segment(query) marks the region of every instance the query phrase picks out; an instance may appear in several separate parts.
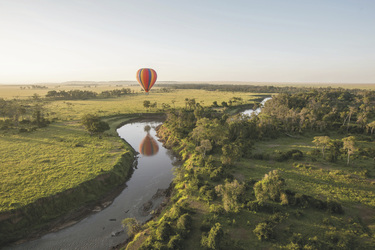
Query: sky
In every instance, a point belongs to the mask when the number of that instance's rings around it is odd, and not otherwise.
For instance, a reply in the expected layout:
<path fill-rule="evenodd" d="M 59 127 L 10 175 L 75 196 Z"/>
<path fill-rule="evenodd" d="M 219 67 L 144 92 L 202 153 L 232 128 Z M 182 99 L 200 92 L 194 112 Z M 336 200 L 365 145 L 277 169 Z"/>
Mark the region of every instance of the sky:
<path fill-rule="evenodd" d="M 170 0 L 0 0 L 0 84 L 19 84 L 76 81 L 107 81 L 136 80 L 136 71 L 140 68 L 153 68 L 158 73 L 158 81 L 223 81 L 325 83 L 375 83 L 375 1 L 371 0 L 193 0 L 186 1 Z"/>

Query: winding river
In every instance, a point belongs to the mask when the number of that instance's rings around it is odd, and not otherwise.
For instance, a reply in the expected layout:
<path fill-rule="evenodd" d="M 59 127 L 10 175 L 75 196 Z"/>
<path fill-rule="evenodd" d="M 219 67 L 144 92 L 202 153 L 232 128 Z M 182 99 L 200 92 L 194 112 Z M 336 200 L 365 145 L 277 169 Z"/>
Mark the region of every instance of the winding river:
<path fill-rule="evenodd" d="M 126 218 L 133 217 L 142 222 L 144 222 L 151 218 L 150 212 L 159 206 L 163 199 L 162 191 L 168 188 L 173 178 L 173 169 L 177 162 L 178 162 L 171 151 L 163 147 L 161 143 L 157 140 L 155 128 L 162 123 L 153 120 L 149 121 L 145 121 L 126 124 L 117 130 L 119 136 L 125 140 L 136 150 L 142 153 L 138 157 L 138 164 L 126 187 L 116 199 L 106 208 L 90 215 L 84 219 L 71 226 L 56 232 L 49 233 L 38 239 L 18 245 L 5 248 L 6 249 L 28 250 L 73 249 L 81 250 L 88 249 L 92 250 L 99 249 L 109 249 L 123 242 L 127 239 L 127 233 L 122 229 L 121 221 Z M 250 116 L 253 113 L 258 114 L 266 101 L 272 98 L 265 98 L 261 103 L 261 107 L 255 110 L 247 110 L 242 113 Z"/>
<path fill-rule="evenodd" d="M 158 206 L 162 201 L 164 196 L 159 192 L 168 188 L 173 178 L 173 167 L 177 161 L 172 152 L 164 148 L 160 142 L 156 140 L 156 134 L 155 127 L 161 124 L 161 122 L 148 121 L 126 124 L 117 130 L 120 137 L 124 139 L 137 151 L 141 151 L 146 155 L 138 154 L 138 165 L 123 191 L 110 205 L 101 211 L 93 214 L 71 226 L 56 232 L 47 234 L 38 239 L 15 246 L 10 247 L 5 249 L 36 249 L 40 250 L 63 249 L 88 249 L 92 250 L 97 249 L 108 249 L 125 241 L 127 237 L 127 233 L 122 228 L 121 221 L 126 218 L 133 217 L 142 222 L 151 218 L 150 212 Z M 143 141 L 142 148 L 139 147 Z"/>

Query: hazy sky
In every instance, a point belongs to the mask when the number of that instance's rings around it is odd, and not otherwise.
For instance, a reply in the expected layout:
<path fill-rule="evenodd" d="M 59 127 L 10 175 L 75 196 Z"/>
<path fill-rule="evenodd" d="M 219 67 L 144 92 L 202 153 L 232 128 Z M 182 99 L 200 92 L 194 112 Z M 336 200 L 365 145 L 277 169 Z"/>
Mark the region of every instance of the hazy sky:
<path fill-rule="evenodd" d="M 59 82 L 75 80 L 109 81 L 118 80 L 136 80 L 136 71 L 142 67 L 150 67 L 156 70 L 160 81 L 238 81 L 375 83 L 375 0 L 268 0 L 248 1 L 230 0 L 225 1 L 193 0 L 185 1 L 171 0 L 0 0 L 0 83 L 18 83 Z"/>

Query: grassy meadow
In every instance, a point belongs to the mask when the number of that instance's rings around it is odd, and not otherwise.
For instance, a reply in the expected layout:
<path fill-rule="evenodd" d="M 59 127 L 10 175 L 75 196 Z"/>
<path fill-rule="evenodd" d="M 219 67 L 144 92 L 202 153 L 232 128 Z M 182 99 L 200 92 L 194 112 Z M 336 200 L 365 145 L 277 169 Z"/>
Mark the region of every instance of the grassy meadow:
<path fill-rule="evenodd" d="M 0 180 L 0 212 L 6 211 L 22 207 L 43 197 L 52 196 L 65 190 L 73 188 L 81 183 L 94 178 L 98 175 L 110 171 L 121 156 L 127 150 L 123 142 L 116 137 L 108 136 L 101 139 L 96 136 L 90 136 L 80 125 L 75 122 L 59 122 L 33 132 L 29 133 L 12 134 L 8 135 L 0 134 L 0 150 L 2 153 L 0 160 L 0 169 L 2 176 Z"/>
<path fill-rule="evenodd" d="M 162 108 L 162 104 L 167 104 L 171 107 L 180 108 L 185 106 L 185 98 L 194 99 L 203 106 L 211 106 L 215 100 L 219 104 L 224 101 L 227 102 L 233 97 L 241 97 L 246 104 L 257 98 L 256 96 L 248 93 L 234 92 L 216 92 L 201 90 L 175 90 L 172 92 L 167 93 L 157 92 L 152 92 L 148 95 L 141 93 L 118 98 L 104 99 L 79 100 L 59 101 L 53 101 L 46 105 L 46 109 L 51 118 L 56 118 L 64 120 L 75 120 L 80 119 L 83 114 L 88 113 L 96 113 L 101 116 L 110 116 L 122 114 L 141 113 L 154 112 Z M 157 103 L 157 108 L 146 109 L 143 105 L 143 101 L 148 100 L 152 103 Z"/>

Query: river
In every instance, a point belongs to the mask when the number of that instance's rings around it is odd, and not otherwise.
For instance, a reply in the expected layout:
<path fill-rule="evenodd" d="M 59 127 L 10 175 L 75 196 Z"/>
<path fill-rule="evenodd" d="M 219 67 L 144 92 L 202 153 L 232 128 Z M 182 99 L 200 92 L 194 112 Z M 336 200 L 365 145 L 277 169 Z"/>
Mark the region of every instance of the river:
<path fill-rule="evenodd" d="M 252 109 L 246 110 L 243 112 L 242 113 L 242 114 L 251 116 L 254 112 L 255 115 L 257 115 L 261 112 L 262 106 L 263 108 L 265 104 L 268 100 L 272 99 L 272 97 L 268 97 L 264 99 L 263 99 L 261 103 L 259 104 L 262 105 L 255 110 L 255 111 Z"/>
<path fill-rule="evenodd" d="M 107 207 L 101 211 L 90 215 L 77 223 L 69 227 L 53 233 L 49 233 L 38 239 L 5 249 L 36 249 L 40 250 L 63 249 L 88 249 L 92 250 L 99 249 L 108 249 L 125 241 L 127 237 L 127 233 L 122 228 L 121 221 L 126 218 L 133 217 L 142 222 L 151 218 L 149 212 L 156 208 L 162 201 L 162 197 L 154 197 L 158 189 L 167 189 L 173 178 L 173 170 L 176 160 L 171 151 L 167 150 L 157 139 L 156 134 L 155 127 L 161 124 L 161 122 L 146 121 L 127 124 L 117 130 L 119 136 L 128 142 L 135 150 L 139 151 L 141 142 L 144 141 L 143 150 L 144 155 L 138 154 L 138 164 L 126 187 L 118 197 Z M 149 206 L 147 211 L 143 211 L 144 204 Z"/>

